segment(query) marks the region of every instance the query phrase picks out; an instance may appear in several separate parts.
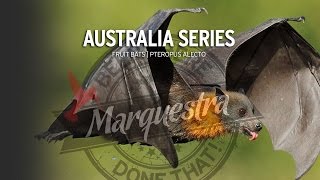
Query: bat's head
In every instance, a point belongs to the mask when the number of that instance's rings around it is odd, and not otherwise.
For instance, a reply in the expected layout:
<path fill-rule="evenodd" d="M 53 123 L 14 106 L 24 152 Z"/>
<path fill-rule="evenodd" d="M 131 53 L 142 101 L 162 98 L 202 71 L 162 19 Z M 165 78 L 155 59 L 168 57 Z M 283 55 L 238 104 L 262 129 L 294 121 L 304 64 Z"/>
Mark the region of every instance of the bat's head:
<path fill-rule="evenodd" d="M 231 125 L 229 126 L 225 126 L 230 128 L 227 129 L 230 130 L 234 129 L 234 124 L 238 124 L 240 129 L 240 130 L 244 135 L 249 136 L 249 140 L 255 140 L 258 136 L 258 132 L 262 129 L 262 125 L 260 121 L 257 119 L 254 111 L 254 107 L 253 105 L 245 94 L 240 92 L 236 92 L 226 91 L 225 94 L 229 96 L 228 97 L 227 112 L 222 114 L 222 121 L 225 123 Z"/>
<path fill-rule="evenodd" d="M 254 140 L 258 137 L 258 133 L 262 128 L 262 124 L 256 117 L 254 113 L 254 107 L 245 94 L 237 92 L 225 91 L 217 91 L 213 92 L 201 92 L 199 98 L 189 110 L 188 118 L 185 118 L 183 122 L 183 126 L 186 132 L 186 136 L 195 139 L 201 139 L 212 138 L 237 130 L 240 126 L 240 131 L 244 134 L 248 136 L 250 140 Z"/>

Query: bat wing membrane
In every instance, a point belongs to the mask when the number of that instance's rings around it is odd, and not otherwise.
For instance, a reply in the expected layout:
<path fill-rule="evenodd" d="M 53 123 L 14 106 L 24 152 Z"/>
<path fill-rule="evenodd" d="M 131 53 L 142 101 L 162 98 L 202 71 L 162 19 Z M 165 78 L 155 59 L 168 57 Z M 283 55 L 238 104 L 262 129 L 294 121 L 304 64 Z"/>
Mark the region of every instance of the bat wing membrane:
<path fill-rule="evenodd" d="M 319 83 L 320 65 L 320 55 L 285 21 L 280 21 L 277 23 L 272 23 L 261 32 L 249 38 L 238 47 L 229 58 L 226 73 L 226 85 L 228 90 L 235 90 L 239 88 L 244 88 L 248 96 L 264 117 L 261 121 L 263 122 L 269 132 L 275 149 L 289 152 L 293 157 L 296 163 L 296 178 L 300 178 L 312 165 L 315 161 L 320 151 L 320 88 Z"/>

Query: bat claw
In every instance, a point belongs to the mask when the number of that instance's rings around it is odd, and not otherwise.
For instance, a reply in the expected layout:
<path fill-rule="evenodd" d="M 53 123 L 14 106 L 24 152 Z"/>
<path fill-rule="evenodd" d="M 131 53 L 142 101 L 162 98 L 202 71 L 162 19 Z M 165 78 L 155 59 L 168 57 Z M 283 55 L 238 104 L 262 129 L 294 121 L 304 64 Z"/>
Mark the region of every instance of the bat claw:
<path fill-rule="evenodd" d="M 201 12 L 202 11 L 204 11 L 207 15 L 208 13 L 207 9 L 202 7 L 203 8 L 199 8 Z"/>
<path fill-rule="evenodd" d="M 305 21 L 305 17 L 303 16 L 299 16 L 301 17 L 291 18 L 287 18 L 287 21 L 291 21 L 302 22 L 304 23 Z"/>
<path fill-rule="evenodd" d="M 47 139 L 45 138 L 50 134 L 47 130 L 46 132 L 41 133 L 34 136 L 35 138 L 39 140 L 43 139 Z"/>
<path fill-rule="evenodd" d="M 68 131 L 64 131 L 57 133 L 51 133 L 48 131 L 45 132 L 37 135 L 34 137 L 37 138 L 39 140 L 43 139 L 47 141 L 49 143 L 53 142 L 53 140 L 55 144 L 58 140 L 61 140 L 70 135 L 72 134 Z"/>

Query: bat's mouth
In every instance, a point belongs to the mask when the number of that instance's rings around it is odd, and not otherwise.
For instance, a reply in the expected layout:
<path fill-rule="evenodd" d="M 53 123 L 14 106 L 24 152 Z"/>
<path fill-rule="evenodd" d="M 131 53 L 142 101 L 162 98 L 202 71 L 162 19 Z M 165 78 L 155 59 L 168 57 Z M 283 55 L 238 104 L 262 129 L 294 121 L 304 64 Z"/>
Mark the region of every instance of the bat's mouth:
<path fill-rule="evenodd" d="M 246 134 L 244 135 L 249 136 L 249 140 L 252 141 L 256 139 L 257 139 L 259 134 L 257 132 L 253 131 L 252 131 L 248 128 L 247 127 L 243 127 L 243 134 Z"/>

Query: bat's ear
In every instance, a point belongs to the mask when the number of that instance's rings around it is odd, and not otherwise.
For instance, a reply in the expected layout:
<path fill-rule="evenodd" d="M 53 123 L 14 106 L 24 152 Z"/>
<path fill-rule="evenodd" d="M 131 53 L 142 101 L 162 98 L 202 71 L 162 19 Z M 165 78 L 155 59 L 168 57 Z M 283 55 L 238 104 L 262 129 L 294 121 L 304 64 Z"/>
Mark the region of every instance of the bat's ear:
<path fill-rule="evenodd" d="M 239 88 L 238 92 L 244 94 L 246 94 L 244 89 L 243 88 Z"/>
<path fill-rule="evenodd" d="M 214 87 L 214 90 L 217 96 L 225 95 L 225 94 L 221 88 L 219 87 Z"/>

